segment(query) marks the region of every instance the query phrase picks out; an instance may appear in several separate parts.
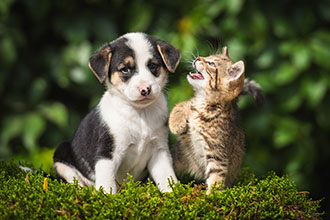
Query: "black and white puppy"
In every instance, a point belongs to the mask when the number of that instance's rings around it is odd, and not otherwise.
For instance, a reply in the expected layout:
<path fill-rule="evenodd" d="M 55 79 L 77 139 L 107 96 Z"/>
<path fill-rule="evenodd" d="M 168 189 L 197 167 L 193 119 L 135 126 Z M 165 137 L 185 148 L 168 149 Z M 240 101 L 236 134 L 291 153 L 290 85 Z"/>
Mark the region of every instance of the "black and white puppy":
<path fill-rule="evenodd" d="M 172 160 L 168 146 L 168 130 L 167 125 L 168 111 L 166 98 L 162 91 L 167 81 L 167 71 L 174 72 L 181 58 L 180 51 L 169 44 L 163 41 L 142 33 L 128 33 L 104 46 L 89 59 L 89 66 L 100 82 L 105 84 L 107 89 L 97 106 L 81 121 L 72 139 L 59 145 L 54 154 L 54 167 L 58 175 L 68 182 L 73 182 L 75 177 L 80 185 L 94 185 L 98 190 L 101 186 L 107 192 L 117 193 L 117 184 L 122 183 L 129 173 L 137 180 L 144 179 L 148 173 L 163 192 L 172 191 L 168 184 L 168 178 L 172 178 L 176 182 L 176 177 L 172 167 Z"/>

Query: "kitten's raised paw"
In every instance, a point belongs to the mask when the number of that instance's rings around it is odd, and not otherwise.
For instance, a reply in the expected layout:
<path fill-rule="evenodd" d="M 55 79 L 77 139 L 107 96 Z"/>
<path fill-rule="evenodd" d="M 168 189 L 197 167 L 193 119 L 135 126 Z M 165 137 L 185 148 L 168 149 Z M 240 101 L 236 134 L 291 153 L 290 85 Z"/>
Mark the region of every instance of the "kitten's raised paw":
<path fill-rule="evenodd" d="M 188 123 L 188 119 L 190 111 L 190 107 L 188 103 L 189 102 L 182 102 L 178 104 L 177 104 L 172 111 L 169 118 L 169 125 L 170 131 L 174 134 L 178 135 L 182 134 L 187 131 Z"/>
<path fill-rule="evenodd" d="M 187 122 L 185 121 L 183 122 L 178 120 L 176 121 L 171 122 L 173 123 L 169 123 L 169 127 L 171 132 L 174 134 L 179 135 L 184 133 L 185 131 L 186 133 L 187 127 Z"/>

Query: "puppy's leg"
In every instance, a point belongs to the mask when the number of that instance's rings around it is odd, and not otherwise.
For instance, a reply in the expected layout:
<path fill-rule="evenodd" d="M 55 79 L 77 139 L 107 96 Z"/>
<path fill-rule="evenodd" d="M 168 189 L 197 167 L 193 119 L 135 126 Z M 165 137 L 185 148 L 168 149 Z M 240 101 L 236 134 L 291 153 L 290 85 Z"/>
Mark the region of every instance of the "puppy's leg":
<path fill-rule="evenodd" d="M 158 149 L 154 154 L 148 164 L 148 169 L 151 176 L 158 186 L 161 191 L 164 192 L 171 192 L 172 190 L 169 185 L 168 179 L 172 178 L 175 184 L 176 182 L 177 184 L 177 179 L 173 169 L 172 162 L 172 160 L 168 149 Z"/>
<path fill-rule="evenodd" d="M 114 160 L 106 159 L 101 159 L 96 162 L 95 169 L 95 188 L 98 189 L 103 186 L 104 191 L 108 193 L 112 192 L 114 195 L 117 191 L 117 187 L 115 179 L 115 175 L 118 168 Z"/>
<path fill-rule="evenodd" d="M 57 174 L 67 182 L 69 183 L 73 183 L 75 178 L 77 180 L 79 185 L 82 186 L 88 186 L 93 184 L 90 180 L 86 179 L 78 170 L 73 167 L 63 163 L 59 162 L 55 162 L 54 164 L 54 168 Z"/>

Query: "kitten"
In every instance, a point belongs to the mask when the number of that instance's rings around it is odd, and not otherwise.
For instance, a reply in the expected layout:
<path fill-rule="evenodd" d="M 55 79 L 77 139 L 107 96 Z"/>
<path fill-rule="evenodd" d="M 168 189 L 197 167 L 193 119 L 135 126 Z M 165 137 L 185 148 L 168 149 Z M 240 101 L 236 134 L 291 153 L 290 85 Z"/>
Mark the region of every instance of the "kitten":
<path fill-rule="evenodd" d="M 227 47 L 223 47 L 223 54 L 217 54 L 206 57 L 198 57 L 193 63 L 197 73 L 189 73 L 187 77 L 188 81 L 193 87 L 195 91 L 195 96 L 190 100 L 177 104 L 173 109 L 169 118 L 169 127 L 172 133 L 178 135 L 177 142 L 173 149 L 173 157 L 175 170 L 177 174 L 187 173 L 191 174 L 199 179 L 205 180 L 208 187 L 207 194 L 211 192 L 211 187 L 215 184 L 222 184 L 226 187 L 230 187 L 240 169 L 241 162 L 245 153 L 245 140 L 244 133 L 239 121 L 237 105 L 237 101 L 240 95 L 250 93 L 256 98 L 258 103 L 262 103 L 263 97 L 260 87 L 254 81 L 244 80 L 244 64 L 242 60 L 235 63 L 231 61 L 228 55 Z"/>

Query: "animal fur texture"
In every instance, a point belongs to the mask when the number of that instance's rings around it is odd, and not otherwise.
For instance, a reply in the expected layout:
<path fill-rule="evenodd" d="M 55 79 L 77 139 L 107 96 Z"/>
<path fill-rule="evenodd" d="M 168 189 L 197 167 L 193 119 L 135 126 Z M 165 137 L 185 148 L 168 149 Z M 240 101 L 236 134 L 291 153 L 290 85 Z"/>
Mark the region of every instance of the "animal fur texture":
<path fill-rule="evenodd" d="M 128 33 L 105 45 L 89 58 L 89 67 L 100 82 L 106 85 L 106 91 L 97 106 L 89 112 L 79 125 L 71 139 L 60 144 L 54 154 L 54 167 L 58 175 L 68 182 L 73 182 L 75 178 L 81 186 L 94 185 L 98 190 L 101 186 L 106 192 L 117 193 L 118 185 L 122 184 L 128 173 L 138 180 L 142 180 L 149 174 L 161 190 L 167 192 L 173 190 L 169 186 L 169 178 L 177 181 L 172 164 L 172 160 L 168 146 L 168 129 L 167 125 L 168 113 L 167 102 L 163 90 L 167 80 L 167 71 L 174 72 L 181 58 L 180 51 L 168 43 L 143 33 Z"/>
<path fill-rule="evenodd" d="M 177 142 L 173 149 L 174 170 L 178 174 L 188 173 L 199 179 L 206 181 L 209 194 L 211 187 L 215 184 L 221 184 L 225 187 L 231 186 L 240 169 L 241 162 L 245 153 L 245 136 L 239 120 L 237 104 L 238 96 L 248 93 L 252 93 L 261 105 L 263 100 L 263 96 L 259 85 L 253 81 L 244 80 L 244 64 L 242 60 L 234 63 L 229 59 L 227 48 L 225 47 L 222 54 L 216 54 L 205 57 L 199 57 L 192 63 L 197 73 L 189 73 L 187 77 L 188 82 L 192 85 L 195 91 L 195 96 L 189 100 L 178 104 L 173 109 L 169 118 L 169 127 L 171 132 L 177 135 Z"/>

